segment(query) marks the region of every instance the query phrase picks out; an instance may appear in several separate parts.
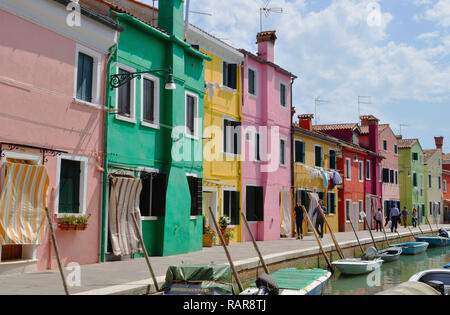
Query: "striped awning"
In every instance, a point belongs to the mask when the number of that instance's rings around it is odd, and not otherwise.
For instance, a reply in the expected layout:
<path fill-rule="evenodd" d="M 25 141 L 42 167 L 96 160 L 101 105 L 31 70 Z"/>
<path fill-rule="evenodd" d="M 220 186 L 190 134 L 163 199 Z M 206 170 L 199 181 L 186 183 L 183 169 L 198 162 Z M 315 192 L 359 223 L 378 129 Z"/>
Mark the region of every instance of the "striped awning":
<path fill-rule="evenodd" d="M 0 197 L 0 245 L 19 244 L 39 244 L 43 238 L 45 217 L 46 199 L 49 183 L 49 178 L 45 166 L 39 165 L 31 165 L 6 162 L 2 165 L 3 182 Z"/>
<path fill-rule="evenodd" d="M 109 207 L 109 227 L 113 252 L 117 256 L 123 256 L 143 252 L 139 242 L 138 235 L 131 216 L 134 214 L 139 228 L 139 233 L 141 233 L 141 218 L 139 206 L 140 196 L 142 188 L 142 183 L 140 179 L 128 177 L 113 177 L 111 180 L 111 185 Z"/>

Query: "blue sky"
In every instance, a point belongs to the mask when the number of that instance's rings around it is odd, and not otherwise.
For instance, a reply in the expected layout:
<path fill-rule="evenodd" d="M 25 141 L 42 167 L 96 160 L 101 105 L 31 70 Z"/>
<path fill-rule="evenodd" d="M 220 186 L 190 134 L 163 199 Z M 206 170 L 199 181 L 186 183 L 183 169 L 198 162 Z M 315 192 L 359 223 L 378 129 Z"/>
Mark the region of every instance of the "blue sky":
<path fill-rule="evenodd" d="M 273 14 L 263 20 L 264 30 L 276 30 L 278 38 L 275 54 L 275 62 L 300 77 L 294 84 L 294 104 L 298 113 L 315 113 L 314 99 L 319 96 L 329 102 L 321 104 L 318 109 L 319 124 L 356 121 L 358 117 L 358 96 L 371 96 L 371 105 L 361 104 L 361 113 L 374 115 L 381 119 L 381 123 L 389 123 L 395 133 L 399 133 L 401 123 L 404 138 L 419 138 L 423 148 L 434 148 L 434 136 L 445 136 L 445 151 L 450 151 L 450 0 L 271 0 L 269 7 L 283 7 L 284 14 Z M 256 51 L 255 37 L 259 29 L 259 8 L 268 0 L 191 0 L 191 11 L 210 12 L 212 16 L 191 14 L 191 22 L 222 39 L 235 47 Z"/>

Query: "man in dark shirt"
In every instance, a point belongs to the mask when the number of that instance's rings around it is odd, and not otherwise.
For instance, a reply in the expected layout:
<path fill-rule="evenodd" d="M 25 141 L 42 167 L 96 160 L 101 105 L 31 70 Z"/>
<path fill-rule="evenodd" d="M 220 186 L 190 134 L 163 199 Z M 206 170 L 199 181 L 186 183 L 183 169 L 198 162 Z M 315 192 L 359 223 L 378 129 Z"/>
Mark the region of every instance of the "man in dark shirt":
<path fill-rule="evenodd" d="M 296 205 L 296 206 L 294 209 L 294 215 L 296 220 L 297 232 L 297 239 L 303 239 L 303 225 L 304 215 L 300 200 L 297 200 Z"/>
<path fill-rule="evenodd" d="M 319 204 L 318 206 L 314 211 L 312 215 L 312 218 L 314 218 L 314 216 L 317 216 L 316 219 L 315 227 L 321 239 L 323 239 L 324 223 L 324 219 L 319 209 L 319 207 L 321 208 L 324 214 L 328 214 L 327 210 L 324 206 L 323 204 L 324 204 L 323 200 L 319 200 Z M 320 227 L 320 231 L 319 229 Z"/>

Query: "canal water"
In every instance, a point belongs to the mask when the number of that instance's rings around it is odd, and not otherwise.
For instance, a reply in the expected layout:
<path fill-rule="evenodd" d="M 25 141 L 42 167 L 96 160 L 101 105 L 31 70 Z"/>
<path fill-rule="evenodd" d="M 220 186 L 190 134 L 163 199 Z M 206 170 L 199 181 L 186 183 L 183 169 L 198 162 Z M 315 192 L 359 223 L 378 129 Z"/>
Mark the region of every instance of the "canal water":
<path fill-rule="evenodd" d="M 373 273 L 368 275 L 356 276 L 350 276 L 341 274 L 337 271 L 330 279 L 323 293 L 325 295 L 372 295 L 385 290 L 395 287 L 404 282 L 408 281 L 411 276 L 418 272 L 429 269 L 442 268 L 442 266 L 450 262 L 450 248 L 431 248 L 421 254 L 409 256 L 410 255 L 401 255 L 400 260 L 393 262 L 383 264 L 379 273 Z"/>

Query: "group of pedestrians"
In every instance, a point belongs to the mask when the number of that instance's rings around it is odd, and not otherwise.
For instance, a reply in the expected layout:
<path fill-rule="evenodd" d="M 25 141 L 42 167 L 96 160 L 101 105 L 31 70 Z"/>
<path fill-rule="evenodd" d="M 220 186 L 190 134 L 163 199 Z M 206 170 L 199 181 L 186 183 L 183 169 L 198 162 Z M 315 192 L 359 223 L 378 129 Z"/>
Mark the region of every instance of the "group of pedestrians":
<path fill-rule="evenodd" d="M 409 212 L 406 205 L 400 213 L 400 211 L 394 203 L 386 217 L 386 222 L 384 226 L 387 227 L 390 223 L 391 232 L 397 232 L 398 225 L 403 223 L 403 225 L 406 229 L 407 225 Z M 382 210 L 380 207 L 377 212 L 374 216 L 374 220 L 376 221 L 376 230 L 382 232 L 382 223 L 383 215 Z M 414 207 L 412 214 L 412 223 L 413 227 L 417 227 L 418 220 L 417 211 Z"/>
<path fill-rule="evenodd" d="M 324 229 L 324 218 L 322 214 L 329 214 L 324 204 L 324 200 L 319 200 L 318 205 L 315 209 L 312 215 L 312 219 L 316 218 L 315 228 L 318 233 L 320 238 L 323 239 Z M 303 239 L 303 226 L 304 214 L 302 206 L 300 200 L 297 200 L 296 206 L 294 209 L 294 214 L 296 222 L 297 232 L 297 239 Z M 318 210 L 321 209 L 322 211 Z"/>

